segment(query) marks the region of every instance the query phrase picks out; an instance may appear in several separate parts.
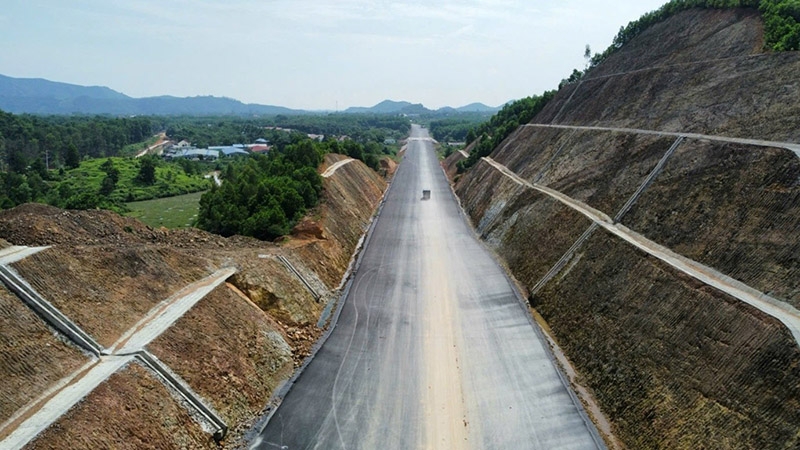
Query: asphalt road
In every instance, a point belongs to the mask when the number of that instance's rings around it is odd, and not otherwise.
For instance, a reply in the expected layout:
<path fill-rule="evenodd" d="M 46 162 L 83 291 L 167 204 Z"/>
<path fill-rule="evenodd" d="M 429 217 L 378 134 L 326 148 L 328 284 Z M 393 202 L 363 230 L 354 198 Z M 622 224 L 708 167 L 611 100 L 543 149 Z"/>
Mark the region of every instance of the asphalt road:
<path fill-rule="evenodd" d="M 253 446 L 257 448 L 384 449 L 583 449 L 603 447 L 593 426 L 589 423 L 559 375 L 541 337 L 502 272 L 466 224 L 437 161 L 426 130 L 415 126 L 408 147 L 347 297 L 338 322 L 332 334 L 290 390 Z M 421 201 L 422 189 L 431 189 L 431 200 Z"/>

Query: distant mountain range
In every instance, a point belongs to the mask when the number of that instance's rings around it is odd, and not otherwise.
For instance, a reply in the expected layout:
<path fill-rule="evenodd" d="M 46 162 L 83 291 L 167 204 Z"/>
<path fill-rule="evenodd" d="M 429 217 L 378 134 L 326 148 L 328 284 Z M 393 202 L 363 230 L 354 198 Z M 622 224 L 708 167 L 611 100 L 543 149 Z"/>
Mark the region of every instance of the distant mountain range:
<path fill-rule="evenodd" d="M 252 104 L 246 104 L 232 98 L 208 96 L 184 97 L 163 96 L 140 98 L 133 98 L 107 87 L 95 86 L 83 86 L 40 79 L 15 78 L 0 75 L 0 110 L 12 113 L 51 114 L 99 114 L 122 115 L 275 115 L 280 114 L 291 115 L 316 113 L 312 111 L 298 110 L 279 106 Z M 447 107 L 436 110 L 427 109 L 421 104 L 413 104 L 409 102 L 386 100 L 372 107 L 350 107 L 344 113 L 399 114 L 417 115 L 422 114 L 449 114 L 467 112 L 474 112 L 490 114 L 500 110 L 480 103 L 474 103 L 458 108 Z"/>
<path fill-rule="evenodd" d="M 481 103 L 472 103 L 468 105 L 457 108 L 445 107 L 435 110 L 426 109 L 422 104 L 414 104 L 404 101 L 399 101 L 385 100 L 372 107 L 352 107 L 345 110 L 344 113 L 364 113 L 387 114 L 406 114 L 410 115 L 429 114 L 446 114 L 471 112 L 486 113 L 494 113 L 499 111 L 500 107 L 490 107 Z"/>

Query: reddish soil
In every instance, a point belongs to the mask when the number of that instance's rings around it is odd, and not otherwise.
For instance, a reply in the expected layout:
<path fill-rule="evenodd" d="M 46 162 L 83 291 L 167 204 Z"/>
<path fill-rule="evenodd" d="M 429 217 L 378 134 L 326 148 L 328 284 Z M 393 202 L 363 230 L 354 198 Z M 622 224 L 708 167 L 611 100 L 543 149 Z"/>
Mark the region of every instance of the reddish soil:
<path fill-rule="evenodd" d="M 207 261 L 161 246 L 139 246 L 133 247 L 115 246 L 69 247 L 57 246 L 17 262 L 13 266 L 38 292 L 89 333 L 103 346 L 110 347 L 119 337 L 139 320 L 155 305 L 189 284 L 209 275 L 212 269 Z"/>
<path fill-rule="evenodd" d="M 0 423 L 5 422 L 19 409 L 38 397 L 50 386 L 88 362 L 89 358 L 70 345 L 55 337 L 55 333 L 17 297 L 0 285 L 0 352 Z"/>
<path fill-rule="evenodd" d="M 149 371 L 133 362 L 129 367 L 113 375 L 90 394 L 85 400 L 74 407 L 28 445 L 26 449 L 128 449 L 213 449 L 217 448 L 210 434 L 205 432 L 189 415 L 186 410 Z"/>
<path fill-rule="evenodd" d="M 148 347 L 152 352 L 185 380 L 202 396 L 207 399 L 228 423 L 236 425 L 248 422 L 260 412 L 276 387 L 291 374 L 293 369 L 291 348 L 287 344 L 283 327 L 253 304 L 243 299 L 226 285 L 221 285 L 202 300 Z"/>
<path fill-rule="evenodd" d="M 385 181 L 356 160 L 338 169 L 343 173 L 326 180 L 323 203 L 295 228 L 293 235 L 278 244 L 237 236 L 225 238 L 194 229 L 171 230 L 150 228 L 133 219 L 104 211 L 66 211 L 33 203 L 0 213 L 0 246 L 8 242 L 17 245 L 53 245 L 49 249 L 14 264 L 14 268 L 45 297 L 106 346 L 112 343 L 157 303 L 219 267 L 234 265 L 239 273 L 200 302 L 149 347 L 221 413 L 232 427 L 229 442 L 235 446 L 241 432 L 253 423 L 266 406 L 274 390 L 306 358 L 322 331 L 315 326 L 321 312 L 342 278 L 357 243 L 386 187 Z M 213 448 L 210 435 L 202 430 L 145 369 L 133 364 L 129 369 L 116 374 L 36 439 L 31 448 L 108 448 Z M 0 372 L 8 383 L 0 387 L 3 413 L 10 415 L 29 400 L 31 392 L 39 393 L 81 362 L 70 357 L 70 348 L 59 343 L 35 317 L 21 320 L 27 310 L 8 309 L 18 300 L 0 296 L 0 323 L 5 331 L 0 339 L 0 350 L 10 348 Z M 318 303 L 299 280 L 275 259 L 276 254 L 284 254 L 326 298 Z M 328 155 L 325 162 L 332 164 L 343 156 Z M 42 348 L 42 353 L 26 350 Z"/>

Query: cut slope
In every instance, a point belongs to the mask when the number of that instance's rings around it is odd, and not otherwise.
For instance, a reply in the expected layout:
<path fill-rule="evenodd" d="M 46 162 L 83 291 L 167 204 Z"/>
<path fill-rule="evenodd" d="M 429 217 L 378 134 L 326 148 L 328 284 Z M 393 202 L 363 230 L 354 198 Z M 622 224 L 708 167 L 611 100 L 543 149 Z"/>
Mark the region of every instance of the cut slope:
<path fill-rule="evenodd" d="M 64 449 L 65 445 L 72 449 L 98 449 L 102 448 L 127 449 L 213 449 L 217 448 L 210 436 L 194 421 L 180 404 L 151 373 L 138 364 L 131 364 L 125 369 L 113 375 L 86 398 L 25 447 L 30 450 L 43 449 Z"/>
<path fill-rule="evenodd" d="M 31 204 L 0 212 L 0 244 L 49 244 L 54 246 L 12 265 L 40 293 L 103 343 L 110 345 L 154 305 L 219 267 L 236 266 L 239 270 L 227 287 L 221 286 L 199 302 L 149 347 L 223 415 L 231 432 L 224 446 L 241 445 L 241 432 L 255 421 L 276 388 L 304 360 L 321 331 L 316 325 L 324 308 L 337 294 L 329 291 L 337 286 L 387 184 L 360 161 L 352 161 L 325 179 L 325 201 L 295 230 L 295 235 L 279 245 L 237 236 L 225 238 L 193 229 L 168 231 L 152 229 L 135 220 L 104 211 L 65 211 L 46 206 Z M 158 380 L 136 364 L 115 374 L 36 439 L 32 448 L 62 448 L 65 442 L 76 448 L 204 448 L 212 444 L 211 437 L 192 421 L 181 404 L 171 399 Z M 0 289 L 0 321 L 10 320 L 2 335 L 9 338 L 7 360 L 0 371 L 9 383 L 0 388 L 0 412 L 8 417 L 83 362 L 80 353 L 73 349 L 78 361 L 19 300 Z M 276 259 L 280 255 L 289 259 L 301 275 L 324 295 L 318 301 L 295 274 Z M 341 160 L 343 156 L 329 155 L 328 164 Z M 28 362 L 41 372 L 32 375 Z"/>
<path fill-rule="evenodd" d="M 460 178 L 455 190 L 482 237 L 499 252 L 522 285 L 533 293 L 531 302 L 549 322 L 555 336 L 586 381 L 623 442 L 631 448 L 795 448 L 800 434 L 800 381 L 798 344 L 782 323 L 693 278 L 686 277 L 601 230 L 590 230 L 588 221 L 548 197 L 518 186 L 489 164 L 480 163 Z M 800 161 L 792 150 L 625 132 L 578 129 L 553 129 L 522 126 L 497 148 L 491 157 L 527 181 L 536 182 L 592 206 L 658 244 L 719 271 L 781 301 L 797 306 L 800 268 Z M 800 114 L 800 53 L 760 54 L 762 22 L 753 10 L 688 10 L 650 28 L 589 72 L 582 82 L 565 86 L 532 123 L 634 128 L 796 142 L 800 137 L 795 118 Z M 628 199 L 634 203 L 626 215 L 621 210 Z M 641 197 L 631 197 L 641 187 Z"/>
<path fill-rule="evenodd" d="M 800 142 L 800 132 L 794 119 L 800 114 L 800 104 L 795 100 L 800 87 L 800 52 L 791 52 L 758 54 L 753 50 L 761 45 L 762 21 L 756 13 L 745 10 L 690 10 L 681 13 L 649 29 L 586 74 L 583 81 L 564 87 L 533 122 L 551 123 L 610 126 L 699 133 L 783 141 Z M 694 39 L 680 39 L 685 32 Z"/>
<path fill-rule="evenodd" d="M 0 357 L 0 425 L 8 420 L 15 412 L 40 395 L 50 386 L 77 369 L 90 360 L 77 349 L 58 339 L 50 329 L 19 299 L 2 286 L 0 292 Z"/>

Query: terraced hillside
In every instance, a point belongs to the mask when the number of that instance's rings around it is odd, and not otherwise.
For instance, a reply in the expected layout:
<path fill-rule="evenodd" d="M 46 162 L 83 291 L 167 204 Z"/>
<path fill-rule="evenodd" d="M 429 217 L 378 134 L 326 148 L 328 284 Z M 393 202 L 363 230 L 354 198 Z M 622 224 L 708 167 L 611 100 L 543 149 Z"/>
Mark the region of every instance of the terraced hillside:
<path fill-rule="evenodd" d="M 66 211 L 43 205 L 26 205 L 0 212 L 0 264 L 96 341 L 102 352 L 83 351 L 37 315 L 13 292 L 0 287 L 0 379 L 0 448 L 18 448 L 20 442 L 28 448 L 219 448 L 242 446 L 242 436 L 268 408 L 271 396 L 310 352 L 322 329 L 317 325 L 325 310 L 338 297 L 337 289 L 386 186 L 385 181 L 359 161 L 350 161 L 325 179 L 325 195 L 321 204 L 280 244 L 236 236 L 225 238 L 193 229 L 171 230 L 157 229 L 107 211 Z M 185 398 L 184 387 L 220 418 L 229 431 L 221 443 L 213 441 L 217 424 Z M 89 386 L 84 398 L 55 416 L 47 416 L 47 410 L 58 410 L 69 392 L 82 389 Z M 47 246 L 26 257 L 11 258 L 22 246 Z M 339 155 L 327 155 L 321 171 L 345 158 Z M 91 379 L 106 367 L 112 368 L 92 386 Z M 194 294 L 208 286 L 207 294 Z M 186 312 L 174 313 L 186 304 Z"/>
<path fill-rule="evenodd" d="M 530 303 L 547 321 L 556 339 L 611 422 L 618 438 L 629 448 L 795 448 L 800 445 L 800 349 L 795 325 L 800 322 L 800 205 L 800 52 L 763 53 L 763 21 L 755 9 L 686 11 L 649 28 L 585 75 L 582 81 L 564 87 L 530 124 L 521 126 L 489 156 L 457 179 L 456 192 L 480 235 L 494 248 L 529 295 Z M 454 155 L 444 163 L 449 172 L 463 155 Z"/>

